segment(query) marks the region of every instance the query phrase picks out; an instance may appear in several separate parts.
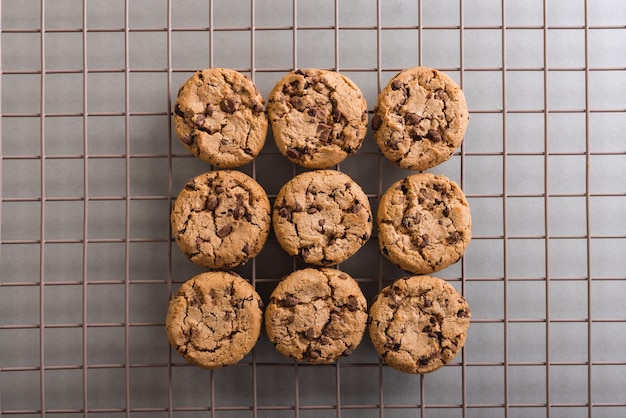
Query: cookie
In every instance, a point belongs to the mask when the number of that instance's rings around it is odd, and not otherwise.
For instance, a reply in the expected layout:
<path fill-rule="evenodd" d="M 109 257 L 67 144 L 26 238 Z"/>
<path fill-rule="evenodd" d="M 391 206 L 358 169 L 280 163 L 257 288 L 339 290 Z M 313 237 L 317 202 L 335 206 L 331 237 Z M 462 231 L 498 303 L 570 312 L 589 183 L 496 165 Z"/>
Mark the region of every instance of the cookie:
<path fill-rule="evenodd" d="M 371 125 L 379 148 L 388 159 L 403 168 L 420 171 L 433 167 L 448 160 L 463 141 L 469 118 L 468 110 L 463 92 L 455 82 L 446 74 L 435 69 L 423 67 L 414 67 L 403 71 L 393 77 L 379 95 Z"/>
<path fill-rule="evenodd" d="M 174 202 L 170 218 L 173 235 L 181 251 L 193 262 L 199 265 L 213 269 L 229 269 L 245 263 L 259 253 L 267 240 L 271 223 L 271 208 L 269 200 L 263 188 L 254 180 L 245 174 L 235 170 L 221 170 L 202 174 L 189 180 Z"/>
<path fill-rule="evenodd" d="M 470 208 L 461 189 L 445 176 L 428 173 L 421 173 L 408 176 L 389 187 L 380 200 L 377 215 L 378 238 L 380 251 L 390 261 L 404 270 L 418 274 L 429 274 L 443 269 L 457 262 L 464 253 L 472 235 Z"/>
<path fill-rule="evenodd" d="M 183 358 L 195 365 L 208 369 L 212 369 L 235 364 L 251 351 L 259 337 L 262 324 L 262 300 L 250 284 L 234 272 L 206 272 L 198 275 L 183 284 L 170 300 L 166 320 L 166 331 L 169 342 Z"/>
<path fill-rule="evenodd" d="M 250 162 L 259 154 L 264 145 L 267 133 L 268 123 L 264 108 L 264 100 L 252 81 L 237 71 L 221 68 L 199 70 L 180 87 L 174 109 L 174 125 L 176 133 L 185 147 L 195 156 L 217 167 L 224 168 L 234 168 Z"/>
<path fill-rule="evenodd" d="M 467 301 L 458 293 L 454 287 L 444 280 L 429 276 L 413 276 L 396 280 L 391 286 L 386 287 L 378 294 L 369 311 L 368 324 L 369 335 L 377 352 L 383 361 L 392 367 L 405 373 L 420 374 L 432 372 L 448 363 L 457 356 L 464 344 L 470 323 L 471 314 Z"/>
<path fill-rule="evenodd" d="M 367 130 L 367 104 L 358 86 L 342 74 L 331 71 L 316 69 L 304 69 L 290 72 L 277 82 L 268 98 L 268 115 L 276 144 L 281 153 L 291 161 L 303 167 L 318 169 L 332 167 L 360 149 Z"/>
<path fill-rule="evenodd" d="M 272 215 L 272 221 L 275 234 L 280 245 L 289 255 L 301 257 L 305 263 L 320 266 L 328 266 L 343 262 L 353 255 L 369 240 L 372 230 L 372 214 L 368 198 L 358 184 L 345 174 L 334 170 L 316 170 L 302 173 L 293 178 L 281 188 L 274 203 Z"/>
<path fill-rule="evenodd" d="M 265 328 L 269 339 L 280 353 L 295 360 L 316 364 L 330 364 L 340 357 L 349 355 L 359 344 L 365 331 L 367 319 L 367 310 L 366 301 L 357 282 L 347 274 L 338 270 L 329 268 L 306 268 L 292 273 L 281 280 L 272 293 L 265 314 Z"/>

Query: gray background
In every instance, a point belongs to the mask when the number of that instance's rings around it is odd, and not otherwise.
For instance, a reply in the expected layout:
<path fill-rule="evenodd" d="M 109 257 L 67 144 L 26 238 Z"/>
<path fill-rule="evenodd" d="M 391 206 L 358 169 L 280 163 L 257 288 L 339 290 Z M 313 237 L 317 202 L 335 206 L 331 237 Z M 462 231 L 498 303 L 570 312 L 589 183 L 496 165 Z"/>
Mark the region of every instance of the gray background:
<path fill-rule="evenodd" d="M 626 185 L 626 3 L 615 0 L 437 0 L 286 1 L 282 0 L 3 0 L 1 6 L 2 180 L 0 268 L 0 412 L 2 416 L 205 417 L 623 417 L 626 412 Z M 341 71 L 360 86 L 372 111 L 379 90 L 401 69 L 417 65 L 436 67 L 450 74 L 465 90 L 471 117 L 465 142 L 451 160 L 428 171 L 444 174 L 461 184 L 471 205 L 475 236 L 462 261 L 439 273 L 467 297 L 474 315 L 465 349 L 452 364 L 424 377 L 403 374 L 380 364 L 367 335 L 353 355 L 329 366 L 297 365 L 276 353 L 263 334 L 254 351 L 239 365 L 210 372 L 191 367 L 169 348 L 163 329 L 169 295 L 201 269 L 186 261 L 170 238 L 168 216 L 172 199 L 189 178 L 212 168 L 187 154 L 171 129 L 171 111 L 178 87 L 196 70 L 209 66 L 233 68 L 250 75 L 266 98 L 274 83 L 293 68 L 316 67 Z M 370 131 L 360 152 L 338 166 L 364 188 L 375 211 L 381 194 L 393 182 L 410 174 L 381 157 Z M 379 255 L 375 236 L 353 257 L 339 267 L 357 279 L 368 300 L 402 273 Z M 302 265 L 285 255 L 272 235 L 261 255 L 236 271 L 253 283 L 265 301 L 279 278 Z M 301 171 L 278 153 L 270 136 L 260 157 L 240 169 L 258 180 L 273 200 L 282 184 Z"/>

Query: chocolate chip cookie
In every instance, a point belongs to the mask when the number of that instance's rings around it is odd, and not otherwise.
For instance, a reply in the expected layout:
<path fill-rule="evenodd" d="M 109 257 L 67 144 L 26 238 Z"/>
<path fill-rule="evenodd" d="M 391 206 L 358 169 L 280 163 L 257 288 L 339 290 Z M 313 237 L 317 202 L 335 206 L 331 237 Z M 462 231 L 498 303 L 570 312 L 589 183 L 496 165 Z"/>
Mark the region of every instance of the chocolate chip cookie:
<path fill-rule="evenodd" d="M 260 152 L 264 145 L 268 127 L 267 115 L 264 110 L 264 100 L 252 81 L 237 71 L 221 68 L 199 70 L 180 87 L 174 109 L 174 123 L 175 131 L 185 147 L 195 156 L 217 167 L 224 168 L 234 168 L 252 161 Z"/>
<path fill-rule="evenodd" d="M 202 174 L 189 180 L 174 202 L 170 217 L 172 232 L 181 251 L 193 262 L 202 266 L 214 269 L 230 269 L 246 262 L 260 252 L 268 237 L 271 221 L 270 213 L 271 209 L 269 200 L 264 190 L 256 181 L 240 171 L 232 170 L 221 170 Z"/>
<path fill-rule="evenodd" d="M 265 328 L 269 339 L 280 353 L 293 359 L 314 364 L 328 364 L 340 357 L 349 355 L 359 344 L 365 331 L 367 318 L 366 301 L 357 282 L 346 273 L 330 268 L 313 269 L 307 268 L 294 272 L 282 279 L 272 293 L 265 314 Z"/>
<path fill-rule="evenodd" d="M 166 320 L 166 331 L 169 342 L 181 356 L 191 363 L 203 368 L 212 369 L 235 364 L 251 351 L 259 337 L 262 324 L 262 311 L 263 305 L 261 299 L 253 287 L 236 273 L 230 272 L 206 272 L 198 275 L 183 284 L 170 300 Z"/>
<path fill-rule="evenodd" d="M 379 95 L 371 125 L 378 145 L 384 155 L 402 168 L 420 171 L 433 167 L 448 160 L 463 140 L 469 119 L 468 110 L 463 92 L 455 82 L 446 74 L 435 69 L 424 67 L 414 67 L 403 71 L 393 77 Z"/>
<path fill-rule="evenodd" d="M 377 296 L 370 308 L 368 320 L 368 330 L 375 348 L 382 360 L 392 367 L 405 373 L 420 374 L 432 372 L 448 363 L 457 356 L 464 344 L 470 323 L 471 314 L 467 301 L 458 293 L 454 287 L 444 280 L 429 276 L 413 276 L 396 280 L 392 285 L 384 288 Z"/>
<path fill-rule="evenodd" d="M 281 246 L 289 255 L 301 257 L 305 263 L 321 266 L 328 266 L 343 262 L 356 253 L 370 239 L 372 228 L 372 214 L 368 198 L 358 184 L 345 174 L 334 170 L 317 170 L 302 173 L 293 178 L 281 188 L 274 203 L 272 219 L 275 234 Z"/>
<path fill-rule="evenodd" d="M 316 69 L 303 69 L 293 71 L 284 76 L 273 88 L 268 99 L 268 115 L 277 147 L 290 161 L 307 168 L 327 168 L 337 164 L 360 149 L 367 130 L 367 104 L 358 86 L 342 74 L 331 71 Z"/>
<path fill-rule="evenodd" d="M 441 270 L 457 262 L 464 253 L 472 234 L 470 209 L 463 193 L 456 183 L 444 176 L 427 173 L 421 173 L 408 176 L 389 187 L 380 200 L 377 215 L 378 240 L 381 252 L 393 263 L 407 271 L 418 274 L 427 274 Z"/>

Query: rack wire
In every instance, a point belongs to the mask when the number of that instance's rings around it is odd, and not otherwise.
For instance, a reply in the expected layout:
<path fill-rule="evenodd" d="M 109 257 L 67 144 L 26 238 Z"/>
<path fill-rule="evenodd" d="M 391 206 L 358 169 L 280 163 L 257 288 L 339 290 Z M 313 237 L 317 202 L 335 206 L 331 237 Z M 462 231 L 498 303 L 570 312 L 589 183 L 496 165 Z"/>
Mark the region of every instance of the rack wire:
<path fill-rule="evenodd" d="M 4 0 L 1 5 L 1 102 L 0 379 L 0 416 L 209 417 L 331 417 L 622 417 L 626 412 L 626 303 L 626 141 L 626 30 L 626 4 L 616 0 L 438 0 L 287 1 L 283 0 Z M 250 75 L 265 97 L 278 78 L 294 68 L 315 67 L 342 71 L 362 88 L 371 113 L 378 92 L 397 71 L 415 65 L 435 66 L 451 75 L 463 87 L 469 104 L 470 122 L 465 142 L 451 160 L 431 170 L 449 176 L 463 187 L 473 212 L 474 238 L 461 262 L 439 273 L 466 296 L 474 313 L 465 349 L 452 364 L 425 376 L 406 375 L 381 364 L 367 337 L 353 354 L 328 367 L 296 364 L 278 355 L 263 334 L 253 352 L 237 365 L 209 372 L 193 367 L 173 353 L 165 338 L 164 320 L 168 299 L 180 284 L 202 270 L 185 260 L 171 240 L 168 218 L 171 202 L 188 178 L 212 168 L 188 154 L 172 131 L 171 110 L 178 86 L 198 68 L 229 67 Z M 409 174 L 383 159 L 370 132 L 362 149 L 337 167 L 355 179 L 367 193 L 374 209 L 387 186 Z M 339 267 L 355 277 L 369 300 L 385 285 L 405 274 L 379 256 L 375 235 L 359 253 Z M 284 254 L 272 235 L 261 255 L 236 271 L 251 281 L 265 300 L 279 279 L 301 265 Z M 300 171 L 279 154 L 270 135 L 261 156 L 240 169 L 258 180 L 273 200 L 280 186 Z"/>

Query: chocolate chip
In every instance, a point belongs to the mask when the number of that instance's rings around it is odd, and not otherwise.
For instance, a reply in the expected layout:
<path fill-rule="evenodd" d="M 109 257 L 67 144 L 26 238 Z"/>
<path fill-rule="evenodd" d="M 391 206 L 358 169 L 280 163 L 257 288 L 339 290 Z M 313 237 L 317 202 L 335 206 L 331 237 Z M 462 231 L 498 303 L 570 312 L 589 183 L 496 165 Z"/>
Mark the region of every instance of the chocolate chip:
<path fill-rule="evenodd" d="M 193 122 L 198 126 L 203 126 L 204 122 L 206 118 L 204 114 L 200 113 L 199 114 L 195 114 L 193 118 Z"/>
<path fill-rule="evenodd" d="M 186 117 L 185 116 L 184 112 L 183 112 L 178 104 L 177 104 L 174 109 L 174 113 L 178 116 L 182 118 Z"/>
<path fill-rule="evenodd" d="M 221 238 L 224 238 L 231 234 L 233 229 L 232 225 L 226 225 L 222 227 L 217 231 L 217 236 Z"/>
<path fill-rule="evenodd" d="M 227 97 L 220 102 L 220 108 L 223 112 L 233 114 L 236 109 L 236 102 L 234 98 L 232 97 Z"/>
<path fill-rule="evenodd" d="M 188 145 L 190 145 L 194 142 L 193 141 L 194 138 L 192 134 L 181 137 L 182 142 Z"/>
<path fill-rule="evenodd" d="M 359 203 L 358 202 L 354 204 L 347 210 L 352 213 L 357 213 L 364 207 Z"/>
<path fill-rule="evenodd" d="M 190 304 L 199 308 L 203 303 L 202 299 L 202 295 L 198 293 L 194 293 L 190 301 Z"/>
<path fill-rule="evenodd" d="M 295 93 L 298 89 L 299 85 L 299 80 L 295 80 L 290 83 L 283 86 L 282 92 L 286 95 L 291 95 Z"/>
<path fill-rule="evenodd" d="M 259 103 L 255 100 L 254 99 L 250 101 L 250 106 L 253 112 L 257 113 L 261 113 L 264 111 L 264 107 L 263 104 Z"/>
<path fill-rule="evenodd" d="M 247 242 L 242 249 L 242 252 L 247 256 L 249 256 L 252 250 L 249 244 Z"/>
<path fill-rule="evenodd" d="M 206 241 L 200 237 L 197 237 L 196 240 L 196 247 L 197 251 L 201 251 L 201 245 Z"/>
<path fill-rule="evenodd" d="M 185 185 L 184 188 L 188 190 L 195 190 L 195 183 L 194 179 L 190 179 Z"/>
<path fill-rule="evenodd" d="M 278 212 L 279 216 L 286 219 L 288 221 L 290 221 L 292 212 L 288 209 L 284 207 L 281 207 Z"/>
<path fill-rule="evenodd" d="M 332 129 L 330 126 L 322 123 L 320 123 L 317 128 L 316 134 L 322 142 L 328 142 Z"/>
<path fill-rule="evenodd" d="M 371 126 L 374 131 L 378 130 L 380 128 L 382 124 L 382 120 L 378 114 L 375 114 L 372 119 Z"/>
<path fill-rule="evenodd" d="M 307 213 L 309 214 L 313 214 L 318 212 L 318 209 L 316 207 L 312 206 L 307 209 Z"/>
<path fill-rule="evenodd" d="M 299 96 L 292 96 L 289 101 L 290 103 L 296 110 L 300 111 L 304 110 L 305 107 L 302 98 Z"/>
<path fill-rule="evenodd" d="M 420 214 L 416 214 L 411 216 L 407 216 L 402 219 L 402 226 L 406 228 L 409 228 L 420 222 Z"/>
<path fill-rule="evenodd" d="M 409 125 L 417 125 L 422 119 L 423 118 L 415 113 L 407 113 L 404 118 L 406 124 Z"/>
<path fill-rule="evenodd" d="M 300 250 L 300 254 L 303 259 L 307 259 L 310 254 L 310 249 L 308 248 L 303 248 Z"/>
<path fill-rule="evenodd" d="M 436 143 L 441 141 L 442 140 L 442 136 L 441 135 L 438 131 L 434 130 L 429 130 L 427 134 L 427 138 L 431 140 L 431 142 Z"/>
<path fill-rule="evenodd" d="M 320 120 L 324 120 L 326 116 L 325 112 L 322 108 L 315 106 L 308 109 L 307 114 L 312 117 Z"/>
<path fill-rule="evenodd" d="M 396 79 L 394 79 L 392 83 L 392 88 L 393 90 L 397 90 L 403 87 L 403 83 L 400 81 Z"/>
<path fill-rule="evenodd" d="M 222 186 L 217 186 L 215 189 L 216 193 L 220 194 L 225 192 L 225 188 Z"/>
<path fill-rule="evenodd" d="M 391 139 L 386 142 L 387 147 L 388 147 L 394 150 L 399 150 L 399 146 L 398 146 L 402 141 L 398 139 Z"/>
<path fill-rule="evenodd" d="M 426 247 L 429 243 L 429 239 L 428 235 L 424 234 L 421 237 L 421 241 L 420 248 L 422 248 Z"/>
<path fill-rule="evenodd" d="M 293 307 L 297 305 L 300 301 L 295 297 L 291 295 L 287 295 L 284 299 L 278 301 L 278 305 L 282 307 Z"/>
<path fill-rule="evenodd" d="M 205 208 L 207 209 L 205 210 L 211 211 L 215 210 L 218 205 L 219 202 L 217 198 L 213 197 L 211 197 L 207 199 Z"/>
<path fill-rule="evenodd" d="M 408 133 L 410 138 L 416 141 L 419 141 L 423 139 L 424 138 L 420 135 L 420 131 L 415 127 L 414 127 L 410 129 Z"/>
<path fill-rule="evenodd" d="M 293 323 L 295 320 L 295 315 L 291 315 L 286 318 L 286 322 L 289 324 Z"/>
<path fill-rule="evenodd" d="M 432 300 L 425 298 L 423 302 L 423 306 L 427 308 L 428 307 L 432 306 Z"/>
<path fill-rule="evenodd" d="M 325 223 L 325 219 L 320 219 L 318 222 L 319 226 L 322 227 L 323 227 Z"/>
<path fill-rule="evenodd" d="M 309 328 L 304 332 L 304 336 L 308 339 L 310 340 L 314 338 L 315 336 L 315 330 L 314 332 L 313 328 Z"/>
<path fill-rule="evenodd" d="M 348 278 L 348 276 L 346 274 L 342 273 L 338 275 L 339 278 L 343 280 L 347 280 Z"/>
<path fill-rule="evenodd" d="M 448 206 L 444 207 L 443 211 L 442 211 L 444 216 L 447 217 L 448 217 L 450 212 L 448 207 L 446 207 Z"/>
<path fill-rule="evenodd" d="M 462 238 L 461 234 L 457 231 L 453 231 L 448 238 L 448 239 L 451 243 L 455 243 L 458 242 L 462 240 Z"/>
<path fill-rule="evenodd" d="M 215 133 L 219 131 L 219 129 L 214 127 L 212 128 L 208 128 L 204 126 L 198 126 L 198 130 L 208 133 L 209 135 L 213 135 Z"/>
<path fill-rule="evenodd" d="M 333 120 L 336 123 L 340 122 L 342 115 L 340 111 L 336 108 L 334 107 L 332 112 Z"/>
<path fill-rule="evenodd" d="M 289 147 L 286 151 L 287 156 L 292 159 L 296 159 L 300 158 L 301 154 L 297 149 Z"/>
<path fill-rule="evenodd" d="M 317 360 L 321 355 L 321 353 L 315 350 L 310 350 L 309 352 L 308 350 L 306 357 L 307 355 L 308 360 L 313 361 Z"/>
<path fill-rule="evenodd" d="M 457 317 L 464 318 L 470 317 L 467 311 L 462 309 L 457 312 Z"/>
<path fill-rule="evenodd" d="M 241 206 L 237 206 L 233 211 L 233 215 L 234 219 L 238 220 L 245 216 L 246 212 L 247 212 L 245 207 Z"/>
<path fill-rule="evenodd" d="M 361 120 L 362 122 L 366 122 L 368 118 L 368 111 L 366 110 L 362 112 Z"/>
<path fill-rule="evenodd" d="M 395 290 L 393 286 L 390 286 L 382 290 L 383 295 L 387 297 L 391 297 L 395 296 Z"/>
<path fill-rule="evenodd" d="M 214 109 L 211 104 L 207 104 L 205 112 L 206 116 L 211 117 L 214 111 Z"/>
<path fill-rule="evenodd" d="M 351 295 L 349 295 L 347 300 L 345 304 L 349 311 L 354 312 L 358 310 L 359 306 L 358 301 L 355 296 Z"/>

